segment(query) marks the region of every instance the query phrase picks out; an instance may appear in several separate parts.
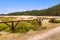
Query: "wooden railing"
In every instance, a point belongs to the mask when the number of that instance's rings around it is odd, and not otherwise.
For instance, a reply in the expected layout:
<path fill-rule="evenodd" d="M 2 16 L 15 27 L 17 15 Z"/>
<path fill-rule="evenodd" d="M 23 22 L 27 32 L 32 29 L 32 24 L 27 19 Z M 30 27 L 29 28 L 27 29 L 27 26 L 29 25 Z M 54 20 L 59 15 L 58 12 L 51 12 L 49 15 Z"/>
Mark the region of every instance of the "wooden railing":
<path fill-rule="evenodd" d="M 40 22 L 42 21 L 38 20 L 19 20 L 17 21 L 4 21 L 0 22 L 1 23 L 3 23 L 10 27 L 12 30 L 20 23 L 18 22 L 27 21 L 37 21 L 39 24 L 40 27 Z M 15 26 L 14 23 L 14 22 L 16 22 Z M 11 25 L 7 24 L 10 23 L 11 23 Z"/>

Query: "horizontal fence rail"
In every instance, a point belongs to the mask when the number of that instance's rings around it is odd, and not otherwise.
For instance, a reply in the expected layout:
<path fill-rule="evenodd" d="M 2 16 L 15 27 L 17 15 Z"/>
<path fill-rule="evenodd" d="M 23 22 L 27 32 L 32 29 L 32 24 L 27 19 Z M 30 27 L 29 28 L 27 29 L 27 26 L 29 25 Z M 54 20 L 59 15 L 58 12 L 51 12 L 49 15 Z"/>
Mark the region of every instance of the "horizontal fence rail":
<path fill-rule="evenodd" d="M 13 31 L 14 29 L 19 23 L 19 22 L 28 21 L 26 22 L 31 21 L 37 21 L 39 24 L 40 27 L 40 22 L 39 21 L 41 20 L 20 20 L 16 21 L 1 21 L 0 23 L 3 23 L 10 27 Z M 14 23 L 14 22 L 16 22 L 15 26 Z M 11 23 L 11 25 L 7 24 L 10 23 Z"/>

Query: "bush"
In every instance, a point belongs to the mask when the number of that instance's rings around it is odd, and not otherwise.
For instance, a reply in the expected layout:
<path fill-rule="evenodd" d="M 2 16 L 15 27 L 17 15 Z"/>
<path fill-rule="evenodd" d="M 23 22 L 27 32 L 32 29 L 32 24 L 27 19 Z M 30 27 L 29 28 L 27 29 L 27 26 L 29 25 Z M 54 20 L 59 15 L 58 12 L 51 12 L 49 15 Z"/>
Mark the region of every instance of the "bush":
<path fill-rule="evenodd" d="M 33 30 L 39 29 L 38 28 L 38 23 L 35 21 L 32 21 L 28 22 L 20 22 L 17 27 L 13 30 L 12 31 L 12 32 L 16 32 L 25 33 L 32 29 Z"/>
<path fill-rule="evenodd" d="M 55 18 L 51 19 L 48 21 L 53 23 L 55 19 L 53 19 Z"/>
<path fill-rule="evenodd" d="M 30 28 L 34 30 L 37 30 L 39 26 L 39 23 L 37 21 L 33 21 L 31 22 L 30 22 L 32 26 Z"/>
<path fill-rule="evenodd" d="M 30 24 L 29 26 L 27 22 L 20 22 L 18 26 L 13 30 L 15 32 L 19 32 L 24 33 L 29 31 L 30 29 L 29 28 Z"/>
<path fill-rule="evenodd" d="M 33 30 L 37 30 L 39 25 L 38 26 L 38 22 L 34 21 L 29 21 L 31 22 L 19 22 L 19 24 L 12 30 L 11 28 L 4 24 L 0 24 L 0 31 L 12 32 L 15 33 L 20 32 L 21 33 L 25 33 L 32 29 Z M 11 23 L 7 23 L 10 25 L 11 25 Z M 16 24 L 15 22 L 14 25 Z"/>
<path fill-rule="evenodd" d="M 60 20 L 54 20 L 54 23 L 60 23 Z"/>
<path fill-rule="evenodd" d="M 60 23 L 60 20 L 52 20 L 54 21 L 50 20 L 49 21 L 49 22 L 54 23 Z"/>
<path fill-rule="evenodd" d="M 0 31 L 4 31 L 8 31 L 10 28 L 6 25 L 2 23 L 0 25 Z M 8 30 L 7 30 L 7 29 L 8 29 Z"/>

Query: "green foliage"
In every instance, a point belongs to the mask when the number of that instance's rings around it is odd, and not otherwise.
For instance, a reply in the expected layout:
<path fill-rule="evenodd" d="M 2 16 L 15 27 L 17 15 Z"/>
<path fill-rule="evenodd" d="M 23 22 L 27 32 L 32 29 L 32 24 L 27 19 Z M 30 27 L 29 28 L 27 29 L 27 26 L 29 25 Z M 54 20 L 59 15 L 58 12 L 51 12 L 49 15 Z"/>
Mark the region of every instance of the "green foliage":
<path fill-rule="evenodd" d="M 31 22 L 19 22 L 19 23 L 16 28 L 15 26 L 13 30 L 11 28 L 4 24 L 0 24 L 0 31 L 12 32 L 15 33 L 20 32 L 21 33 L 25 33 L 31 30 L 32 29 L 33 30 L 37 30 L 39 25 L 38 26 L 38 22 L 34 21 L 29 21 Z M 11 23 L 7 23 L 10 25 L 11 25 Z"/>
<path fill-rule="evenodd" d="M 60 20 L 54 20 L 54 23 L 60 23 Z"/>
<path fill-rule="evenodd" d="M 30 29 L 29 28 L 30 24 L 29 26 L 28 23 L 24 22 L 20 22 L 18 26 L 14 29 L 14 32 L 19 32 L 23 33 L 24 31 L 24 33 L 29 31 Z"/>
<path fill-rule="evenodd" d="M 32 29 L 33 30 L 39 29 L 38 28 L 38 23 L 33 21 L 34 22 L 20 22 L 18 26 L 14 29 L 14 32 L 18 32 L 25 33 Z"/>
<path fill-rule="evenodd" d="M 50 19 L 49 22 L 54 22 L 55 19 Z"/>
<path fill-rule="evenodd" d="M 49 22 L 54 23 L 60 23 L 60 20 L 52 20 L 54 21 L 50 20 L 49 21 Z"/>
<path fill-rule="evenodd" d="M 0 23 L 0 31 L 9 31 L 10 28 L 8 27 L 6 27 L 8 26 L 2 23 L 1 25 Z M 8 30 L 7 30 L 7 29 L 8 29 Z"/>
<path fill-rule="evenodd" d="M 32 26 L 30 28 L 34 30 L 37 30 L 39 25 L 37 21 L 32 21 L 30 22 Z"/>

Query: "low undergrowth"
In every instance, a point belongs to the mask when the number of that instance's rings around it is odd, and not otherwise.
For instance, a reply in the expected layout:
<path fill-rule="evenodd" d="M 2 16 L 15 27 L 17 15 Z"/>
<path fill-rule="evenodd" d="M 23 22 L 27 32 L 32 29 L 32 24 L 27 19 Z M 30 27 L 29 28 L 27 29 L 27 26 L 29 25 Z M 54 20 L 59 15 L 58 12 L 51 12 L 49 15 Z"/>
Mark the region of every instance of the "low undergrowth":
<path fill-rule="evenodd" d="M 25 33 L 31 30 L 32 29 L 33 30 L 37 30 L 39 27 L 38 22 L 34 21 L 29 21 L 31 22 L 19 22 L 19 23 L 16 27 L 15 26 L 13 30 L 10 29 L 12 28 L 2 23 L 0 25 L 0 31 L 11 32 L 16 33 L 20 32 L 18 33 Z M 11 25 L 11 23 L 8 24 Z"/>
<path fill-rule="evenodd" d="M 60 20 L 49 20 L 49 22 L 54 23 L 60 23 Z"/>

